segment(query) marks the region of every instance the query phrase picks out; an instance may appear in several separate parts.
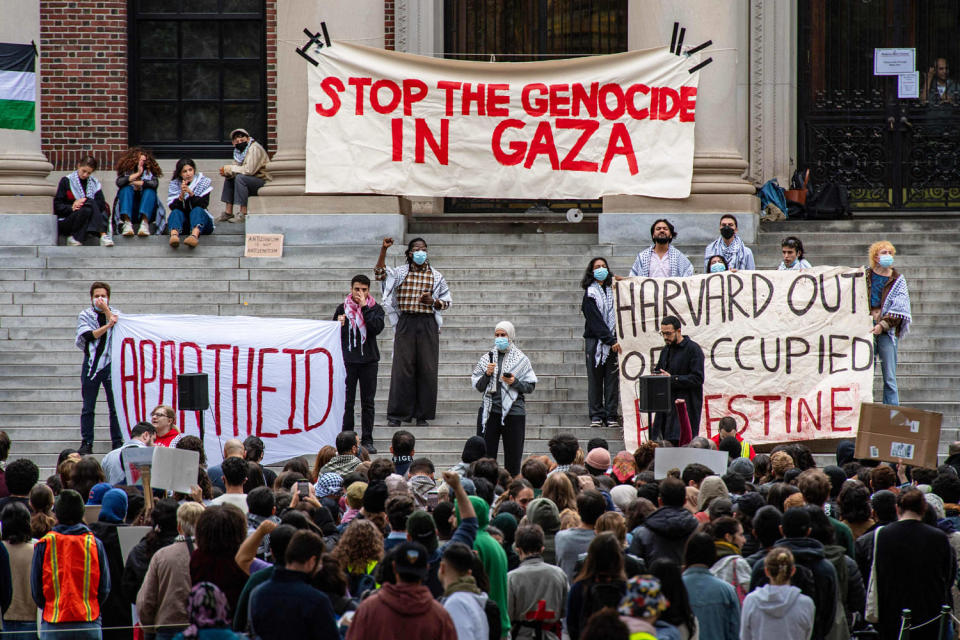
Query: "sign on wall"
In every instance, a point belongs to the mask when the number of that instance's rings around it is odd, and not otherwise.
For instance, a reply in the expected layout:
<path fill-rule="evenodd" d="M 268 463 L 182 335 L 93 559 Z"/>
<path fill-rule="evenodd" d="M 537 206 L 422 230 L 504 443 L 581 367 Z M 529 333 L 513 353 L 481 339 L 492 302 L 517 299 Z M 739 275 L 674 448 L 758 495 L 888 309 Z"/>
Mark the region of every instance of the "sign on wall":
<path fill-rule="evenodd" d="M 322 445 L 332 444 L 341 429 L 344 406 L 345 373 L 341 352 L 340 326 L 337 322 L 276 318 L 169 315 L 121 315 L 112 332 L 111 376 L 118 418 L 127 433 L 139 421 L 150 421 L 150 411 L 163 403 L 177 409 L 177 373 L 207 372 L 210 408 L 204 415 L 205 450 L 211 465 L 222 459 L 222 443 L 231 438 L 261 437 L 266 444 L 265 465 L 305 454 L 313 455 Z M 186 434 L 199 435 L 199 412 L 177 411 L 177 428 Z"/>
<path fill-rule="evenodd" d="M 692 175 L 698 72 L 688 73 L 700 56 L 674 56 L 666 48 L 584 58 L 534 63 L 495 63 L 437 59 L 337 42 L 315 53 L 319 65 L 305 65 L 309 88 L 306 161 L 306 189 L 312 193 L 348 192 L 450 197 L 545 198 L 595 198 L 611 194 L 631 194 L 680 199 L 689 196 Z"/>
<path fill-rule="evenodd" d="M 626 448 L 631 450 L 648 437 L 647 415 L 637 415 L 636 378 L 650 374 L 665 343 L 659 334 L 661 318 L 674 315 L 681 320 L 683 334 L 699 344 L 704 354 L 704 398 L 698 435 L 711 437 L 717 434 L 717 424 L 723 416 L 734 416 L 744 438 L 751 443 L 769 443 L 826 438 L 855 437 L 861 402 L 872 401 L 873 353 L 872 325 L 863 269 L 841 267 L 819 267 L 797 271 L 743 271 L 678 278 L 627 278 L 615 283 L 618 339 L 622 347 L 620 358 L 620 388 Z"/>

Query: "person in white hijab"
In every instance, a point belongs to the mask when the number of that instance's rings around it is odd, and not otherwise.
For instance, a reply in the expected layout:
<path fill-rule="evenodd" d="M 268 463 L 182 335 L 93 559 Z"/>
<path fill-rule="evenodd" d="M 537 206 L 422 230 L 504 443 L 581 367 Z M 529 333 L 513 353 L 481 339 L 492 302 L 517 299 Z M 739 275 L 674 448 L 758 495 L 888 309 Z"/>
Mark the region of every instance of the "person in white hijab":
<path fill-rule="evenodd" d="M 474 368 L 472 375 L 472 382 L 475 389 L 483 394 L 482 406 L 478 416 L 478 434 L 485 438 L 487 456 L 496 459 L 501 437 L 504 445 L 504 467 L 514 476 L 519 474 L 525 436 L 525 396 L 534 390 L 537 379 L 529 359 L 515 344 L 516 330 L 510 321 L 502 321 L 495 326 L 493 348 L 482 356 Z"/>

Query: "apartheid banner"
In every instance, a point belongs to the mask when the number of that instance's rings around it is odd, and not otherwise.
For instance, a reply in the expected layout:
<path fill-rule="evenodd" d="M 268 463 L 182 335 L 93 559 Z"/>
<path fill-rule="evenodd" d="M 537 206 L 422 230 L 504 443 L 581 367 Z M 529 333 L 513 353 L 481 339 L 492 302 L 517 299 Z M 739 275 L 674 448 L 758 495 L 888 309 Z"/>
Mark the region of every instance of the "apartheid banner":
<path fill-rule="evenodd" d="M 714 437 L 720 418 L 730 415 L 736 419 L 742 436 L 751 443 L 773 443 L 816 439 L 856 437 L 861 402 L 872 402 L 873 366 L 873 336 L 863 269 L 841 267 L 819 267 L 798 271 L 743 271 L 678 278 L 627 278 L 615 283 L 617 336 L 622 348 L 620 359 L 620 387 L 625 445 L 631 450 L 648 437 L 647 414 L 638 415 L 636 381 L 640 375 L 650 375 L 665 344 L 659 334 L 661 319 L 669 314 L 680 318 L 683 334 L 699 344 L 704 354 L 704 398 L 698 435 Z"/>
<path fill-rule="evenodd" d="M 533 63 L 496 63 L 438 59 L 336 42 L 311 55 L 319 64 L 305 64 L 309 90 L 306 142 L 306 191 L 313 193 L 372 193 L 439 197 L 564 198 L 592 199 L 611 194 L 631 194 L 667 198 L 687 198 L 691 187 L 698 72 L 690 73 L 700 55 L 676 56 L 664 48 L 592 57 Z"/>
<path fill-rule="evenodd" d="M 231 438 L 261 437 L 266 444 L 265 465 L 305 454 L 313 455 L 322 445 L 332 445 L 341 428 L 344 408 L 345 370 L 342 358 L 339 323 L 298 319 L 177 315 L 121 315 L 112 332 L 111 377 L 118 418 L 127 434 L 138 421 L 150 421 L 150 411 L 162 403 L 177 409 L 177 374 L 207 372 L 210 407 L 204 414 L 205 450 L 211 464 L 222 459 L 222 443 Z M 199 435 L 199 412 L 178 411 L 177 428 L 184 434 Z"/>

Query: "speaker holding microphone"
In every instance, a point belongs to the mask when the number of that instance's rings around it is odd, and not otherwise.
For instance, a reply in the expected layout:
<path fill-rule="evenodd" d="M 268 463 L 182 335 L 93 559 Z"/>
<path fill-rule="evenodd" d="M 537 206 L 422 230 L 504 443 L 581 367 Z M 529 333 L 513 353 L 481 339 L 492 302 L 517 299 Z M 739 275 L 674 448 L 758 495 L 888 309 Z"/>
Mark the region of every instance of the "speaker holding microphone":
<path fill-rule="evenodd" d="M 669 376 L 651 375 L 638 377 L 637 386 L 638 409 L 643 412 L 652 413 L 668 412 L 672 410 L 671 399 L 671 380 Z"/>

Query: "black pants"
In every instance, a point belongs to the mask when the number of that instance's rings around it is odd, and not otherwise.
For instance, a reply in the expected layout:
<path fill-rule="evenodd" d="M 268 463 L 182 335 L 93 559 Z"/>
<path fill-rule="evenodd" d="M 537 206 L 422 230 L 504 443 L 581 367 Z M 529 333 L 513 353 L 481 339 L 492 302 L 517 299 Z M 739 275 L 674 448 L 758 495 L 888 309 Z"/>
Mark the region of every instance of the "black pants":
<path fill-rule="evenodd" d="M 355 423 L 354 411 L 357 386 L 359 382 L 360 394 L 361 428 L 361 441 L 365 443 L 372 442 L 372 432 L 375 413 L 375 398 L 377 383 L 378 361 L 367 363 L 345 363 L 346 373 L 346 387 L 343 423 L 343 430 L 353 431 Z"/>
<path fill-rule="evenodd" d="M 107 401 L 109 412 L 109 427 L 111 438 L 112 448 L 116 448 L 122 444 L 124 439 L 121 432 L 116 412 L 109 365 L 100 370 L 92 378 L 88 377 L 88 362 L 84 362 L 82 369 L 81 389 L 83 402 L 81 416 L 81 438 L 83 443 L 92 445 L 94 441 L 94 419 L 96 403 L 100 387 L 103 386 Z"/>
<path fill-rule="evenodd" d="M 522 455 L 525 438 L 525 415 L 507 415 L 505 423 L 501 424 L 502 417 L 500 413 L 491 413 L 488 418 L 483 435 L 486 445 L 487 457 L 497 459 L 499 444 L 502 437 L 504 448 L 504 466 L 513 477 L 520 473 Z"/>
<path fill-rule="evenodd" d="M 400 316 L 395 331 L 390 390 L 388 399 L 387 416 L 389 420 L 401 421 L 420 420 L 431 420 L 435 418 L 438 386 L 439 330 L 433 314 L 404 314 Z"/>
<path fill-rule="evenodd" d="M 596 350 L 599 346 L 599 341 L 591 338 L 586 338 L 585 355 L 587 374 L 587 390 L 590 419 L 611 422 L 618 420 L 619 387 L 618 362 L 617 354 L 611 351 L 603 364 L 598 367 L 594 366 Z"/>
<path fill-rule="evenodd" d="M 83 206 L 72 212 L 67 217 L 58 219 L 58 233 L 62 235 L 72 235 L 78 242 L 83 242 L 87 234 L 94 234 L 98 235 L 108 230 L 107 217 L 93 199 L 89 199 Z"/>

